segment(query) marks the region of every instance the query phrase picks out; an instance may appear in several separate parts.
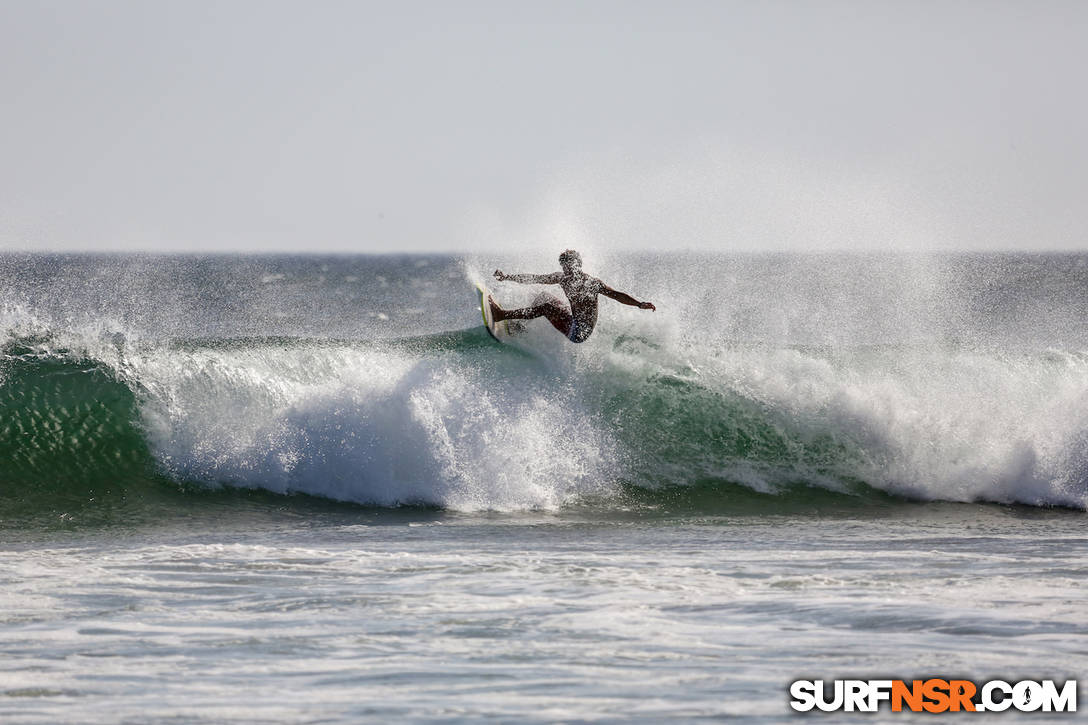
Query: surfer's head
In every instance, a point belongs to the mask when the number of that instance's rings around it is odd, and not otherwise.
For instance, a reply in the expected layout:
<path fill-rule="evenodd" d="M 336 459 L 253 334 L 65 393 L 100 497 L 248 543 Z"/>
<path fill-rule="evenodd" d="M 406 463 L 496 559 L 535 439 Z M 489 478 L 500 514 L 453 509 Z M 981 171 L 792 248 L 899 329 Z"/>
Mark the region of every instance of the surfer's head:
<path fill-rule="evenodd" d="M 564 272 L 569 274 L 575 271 L 581 271 L 582 259 L 580 254 L 576 250 L 568 249 L 559 255 L 559 262 Z"/>

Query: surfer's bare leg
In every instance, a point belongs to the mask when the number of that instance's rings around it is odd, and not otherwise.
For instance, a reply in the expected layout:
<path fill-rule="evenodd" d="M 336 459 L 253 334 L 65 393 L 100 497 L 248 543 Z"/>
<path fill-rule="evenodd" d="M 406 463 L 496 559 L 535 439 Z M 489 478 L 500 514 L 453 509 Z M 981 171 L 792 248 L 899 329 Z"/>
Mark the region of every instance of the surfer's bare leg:
<path fill-rule="evenodd" d="M 492 299 L 490 300 L 493 319 L 498 322 L 507 319 L 533 319 L 539 317 L 546 317 L 553 326 L 565 336 L 569 334 L 573 317 L 569 310 L 554 296 L 542 293 L 534 301 L 533 305 L 529 307 L 511 310 L 504 310 Z"/>

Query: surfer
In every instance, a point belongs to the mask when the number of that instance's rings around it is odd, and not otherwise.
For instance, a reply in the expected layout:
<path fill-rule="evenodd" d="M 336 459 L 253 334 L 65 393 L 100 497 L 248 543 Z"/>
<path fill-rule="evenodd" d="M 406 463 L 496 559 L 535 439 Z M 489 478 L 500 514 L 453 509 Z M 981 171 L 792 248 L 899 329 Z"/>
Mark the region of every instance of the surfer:
<path fill-rule="evenodd" d="M 651 302 L 640 302 L 625 293 L 617 291 L 600 280 L 585 273 L 581 268 L 582 262 L 580 254 L 574 250 L 566 250 L 558 257 L 562 272 L 541 275 L 531 274 L 506 274 L 499 270 L 494 271 L 495 279 L 526 284 L 557 284 L 562 288 L 569 302 L 569 310 L 556 296 L 546 293 L 540 294 L 530 307 L 512 310 L 505 310 L 489 297 L 492 316 L 496 322 L 509 319 L 531 319 L 543 316 L 547 318 L 556 329 L 574 343 L 584 342 L 592 333 L 598 318 L 598 295 L 603 295 L 624 304 L 650 310 L 656 309 Z"/>

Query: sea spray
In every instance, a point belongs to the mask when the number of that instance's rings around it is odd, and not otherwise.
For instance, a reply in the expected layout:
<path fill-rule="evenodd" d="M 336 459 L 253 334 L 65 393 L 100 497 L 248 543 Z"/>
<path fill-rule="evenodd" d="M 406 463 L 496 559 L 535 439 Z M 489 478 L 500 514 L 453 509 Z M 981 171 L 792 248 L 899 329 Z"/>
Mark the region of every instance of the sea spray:
<path fill-rule="evenodd" d="M 997 502 L 1088 507 L 1088 357 L 1078 316 L 1081 265 L 1051 258 L 971 259 L 984 283 L 972 288 L 955 273 L 965 260 L 921 258 L 904 265 L 877 257 L 807 260 L 778 256 L 624 261 L 613 265 L 613 281 L 659 303 L 659 312 L 632 311 L 605 301 L 597 331 L 584 345 L 572 346 L 539 320 L 515 346 L 497 346 L 481 331 L 466 267 L 453 258 L 419 267 L 409 260 L 245 260 L 216 267 L 171 259 L 162 266 L 83 259 L 102 285 L 122 287 L 133 274 L 144 297 L 122 296 L 117 306 L 92 309 L 68 270 L 55 298 L 15 284 L 4 312 L 5 335 L 0 370 L 5 436 L 0 481 L 7 501 L 57 492 L 90 500 L 110 491 L 168 486 L 192 494 L 227 486 L 385 506 L 421 504 L 459 510 L 553 509 L 579 503 L 610 508 L 669 500 L 677 491 L 698 490 L 702 502 L 721 508 L 751 492 L 772 507 L 813 495 Z M 188 270 L 176 289 L 153 296 L 161 266 Z M 207 313 L 174 326 L 177 311 L 160 307 L 180 300 Z M 200 302 L 209 275 L 234 287 Z M 412 289 L 431 293 L 401 313 Z M 877 282 L 904 299 L 883 301 Z M 290 321 L 290 315 L 316 318 L 308 328 Z M 491 264 L 468 271 L 483 278 Z M 369 315 L 387 309 L 387 321 Z"/>
<path fill-rule="evenodd" d="M 198 352 L 176 367 L 177 359 L 146 361 L 147 371 L 167 365 L 148 389 L 155 392 L 145 403 L 148 429 L 165 465 L 179 479 L 216 481 L 381 505 L 423 504 L 465 509 L 555 508 L 581 493 L 600 490 L 608 480 L 607 443 L 586 421 L 577 400 L 567 405 L 555 400 L 526 361 L 470 344 L 468 354 L 435 353 L 410 355 L 365 347 L 281 348 Z"/>

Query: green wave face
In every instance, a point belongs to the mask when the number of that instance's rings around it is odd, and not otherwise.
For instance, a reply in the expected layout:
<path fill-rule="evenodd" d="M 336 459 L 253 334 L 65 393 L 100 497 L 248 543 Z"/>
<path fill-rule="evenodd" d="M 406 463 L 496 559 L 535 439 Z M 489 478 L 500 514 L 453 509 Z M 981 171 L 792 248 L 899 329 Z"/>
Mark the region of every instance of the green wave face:
<path fill-rule="evenodd" d="M 47 526 L 153 520 L 199 506 L 282 500 L 287 493 L 373 506 L 419 505 L 458 510 L 518 510 L 581 506 L 609 510 L 757 513 L 894 504 L 897 500 L 999 501 L 1084 507 L 1084 448 L 1055 438 L 1057 455 L 1047 459 L 1012 438 L 996 440 L 995 454 L 977 449 L 1002 431 L 970 408 L 931 403 L 931 375 L 903 376 L 907 358 L 898 351 L 838 366 L 811 352 L 735 350 L 695 367 L 657 357 L 648 342 L 617 341 L 589 358 L 553 359 L 493 342 L 481 328 L 420 338 L 361 342 L 280 338 L 187 341 L 128 350 L 114 362 L 41 344 L 9 345 L 0 356 L 0 526 Z M 1025 366 L 1059 396 L 1080 395 L 1082 359 L 1004 360 L 976 356 L 939 358 L 960 379 L 953 395 L 981 374 L 980 390 L 1004 379 L 1012 395 Z"/>
<path fill-rule="evenodd" d="M 102 509 L 122 504 L 132 491 L 142 491 L 154 476 L 154 460 L 139 424 L 139 410 L 135 394 L 100 363 L 91 360 L 7 354 L 0 376 L 0 505 L 7 518 L 56 512 L 57 516 L 88 507 Z"/>
<path fill-rule="evenodd" d="M 855 457 L 846 445 L 830 431 L 821 431 L 808 438 L 788 428 L 786 421 L 776 421 L 773 411 L 764 410 L 757 403 L 728 392 L 716 391 L 698 383 L 667 375 L 650 378 L 638 393 L 618 392 L 604 404 L 603 414 L 618 421 L 617 432 L 635 453 L 639 472 L 653 477 L 657 484 L 685 484 L 696 473 L 702 478 L 737 482 L 731 473 L 745 467 L 776 467 L 787 479 L 791 470 L 799 477 L 816 473 L 833 476 Z"/>

